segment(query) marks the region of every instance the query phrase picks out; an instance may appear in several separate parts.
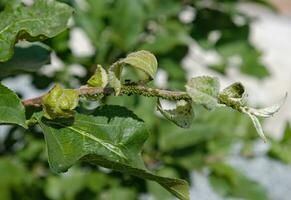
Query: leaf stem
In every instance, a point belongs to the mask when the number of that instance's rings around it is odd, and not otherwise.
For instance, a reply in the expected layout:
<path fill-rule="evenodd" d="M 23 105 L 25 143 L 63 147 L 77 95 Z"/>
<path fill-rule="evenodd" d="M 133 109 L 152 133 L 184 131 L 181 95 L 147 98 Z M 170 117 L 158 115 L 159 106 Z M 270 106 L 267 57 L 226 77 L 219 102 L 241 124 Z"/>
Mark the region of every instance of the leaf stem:
<path fill-rule="evenodd" d="M 123 85 L 120 92 L 119 96 L 126 95 L 130 96 L 131 95 L 138 95 L 148 97 L 156 97 L 168 100 L 175 101 L 182 100 L 191 101 L 191 97 L 185 92 L 179 91 L 172 91 L 163 89 L 153 88 L 148 87 L 140 85 Z M 106 96 L 112 95 L 115 93 L 113 88 L 111 87 L 102 88 L 100 87 L 94 87 L 82 86 L 82 87 L 75 89 L 79 94 L 80 95 L 89 95 L 102 94 Z M 43 95 L 38 97 L 30 99 L 24 100 L 22 102 L 23 105 L 26 106 L 41 107 L 41 103 Z"/>

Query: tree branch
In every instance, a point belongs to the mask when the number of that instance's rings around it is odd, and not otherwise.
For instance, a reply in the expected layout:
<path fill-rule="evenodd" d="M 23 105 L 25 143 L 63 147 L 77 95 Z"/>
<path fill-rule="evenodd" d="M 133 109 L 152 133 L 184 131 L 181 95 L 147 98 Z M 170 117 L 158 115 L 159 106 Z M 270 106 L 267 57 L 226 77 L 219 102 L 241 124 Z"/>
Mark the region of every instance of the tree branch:
<path fill-rule="evenodd" d="M 148 97 L 156 97 L 168 100 L 174 101 L 183 100 L 190 101 L 191 97 L 185 92 L 177 91 L 163 90 L 165 89 L 150 88 L 145 86 L 137 85 L 123 85 L 121 89 L 120 96 L 125 95 L 138 95 Z M 80 95 L 89 95 L 102 94 L 106 96 L 108 96 L 114 94 L 114 88 L 110 87 L 103 88 L 93 87 L 84 86 L 77 89 L 75 89 L 79 94 Z M 22 102 L 23 105 L 26 106 L 40 107 L 41 105 L 42 98 L 44 95 L 38 97 L 30 99 L 24 100 Z"/>

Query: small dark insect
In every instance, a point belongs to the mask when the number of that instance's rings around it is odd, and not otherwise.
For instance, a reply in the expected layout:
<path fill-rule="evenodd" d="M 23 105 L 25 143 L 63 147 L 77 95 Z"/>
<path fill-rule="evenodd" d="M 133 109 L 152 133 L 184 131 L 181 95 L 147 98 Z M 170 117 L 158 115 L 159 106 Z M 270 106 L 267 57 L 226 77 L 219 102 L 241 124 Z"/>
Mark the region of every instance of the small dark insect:
<path fill-rule="evenodd" d="M 129 85 L 127 86 L 133 85 L 137 85 L 137 83 L 130 80 L 131 79 L 128 79 L 124 80 L 124 85 Z"/>

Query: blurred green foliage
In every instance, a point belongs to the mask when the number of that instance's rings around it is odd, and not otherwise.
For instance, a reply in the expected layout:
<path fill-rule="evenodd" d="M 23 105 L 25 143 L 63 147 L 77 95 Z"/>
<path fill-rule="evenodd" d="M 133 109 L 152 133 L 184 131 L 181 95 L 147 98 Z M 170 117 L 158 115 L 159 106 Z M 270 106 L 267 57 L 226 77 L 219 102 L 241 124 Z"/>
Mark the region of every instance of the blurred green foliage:
<path fill-rule="evenodd" d="M 272 157 L 281 161 L 287 164 L 290 164 L 291 162 L 291 157 L 290 153 L 291 147 L 291 129 L 290 124 L 289 122 L 286 126 L 283 137 L 280 141 L 273 140 L 272 143 L 271 147 L 268 153 L 270 157 Z"/>
<path fill-rule="evenodd" d="M 43 42 L 49 46 L 64 63 L 65 67 L 52 76 L 38 73 L 35 69 L 31 70 L 16 69 L 13 73 L 1 74 L 0 79 L 19 73 L 27 72 L 32 76 L 34 86 L 41 89 L 47 88 L 52 81 L 57 81 L 67 86 L 73 87 L 75 83 L 82 84 L 93 74 L 97 63 L 105 67 L 132 51 L 143 49 L 153 52 L 158 59 L 159 67 L 167 73 L 167 88 L 184 90 L 187 75 L 181 65 L 182 59 L 187 55 L 191 41 L 195 40 L 200 46 L 207 50 L 216 50 L 222 58 L 222 62 L 210 67 L 220 73 L 224 74 L 229 66 L 229 60 L 234 56 L 239 56 L 242 60 L 240 67 L 241 72 L 260 79 L 268 76 L 269 72 L 260 62 L 260 52 L 249 42 L 250 23 L 253 19 L 240 12 L 237 8 L 238 3 L 243 2 L 239 0 L 215 0 L 211 1 L 195 0 L 142 0 L 138 1 L 130 0 L 86 0 L 82 1 L 62 0 L 74 7 L 75 11 L 72 28 L 77 27 L 82 29 L 87 35 L 96 50 L 92 56 L 84 57 L 75 56 L 69 47 L 68 42 L 71 35 L 69 29 L 56 37 Z M 267 191 L 255 182 L 246 178 L 243 174 L 224 163 L 225 158 L 229 155 L 234 144 L 239 142 L 247 146 L 252 143 L 257 136 L 249 118 L 231 110 L 219 109 L 208 113 L 201 107 L 195 108 L 196 116 L 191 129 L 181 129 L 159 116 L 153 116 L 156 110 L 156 100 L 142 97 L 107 97 L 103 102 L 108 104 L 123 105 L 129 108 L 145 121 L 151 135 L 144 147 L 143 156 L 147 166 L 158 174 L 190 180 L 191 171 L 206 169 L 210 171 L 209 179 L 214 189 L 222 196 L 240 197 L 249 200 L 263 200 L 268 199 Z M 157 184 L 139 179 L 128 175 L 83 163 L 78 163 L 66 173 L 61 175 L 52 173 L 48 167 L 46 151 L 42 133 L 36 128 L 32 128 L 27 131 L 18 127 L 9 126 L 3 135 L 6 135 L 0 143 L 0 199 L 31 199 L 74 200 L 85 199 L 118 200 L 122 199 L 131 200 L 137 199 L 141 194 L 149 193 L 157 199 L 167 200 L 174 198 Z M 268 154 L 289 163 L 291 159 L 287 152 L 290 148 L 290 126 L 286 131 L 284 139 L 280 143 L 276 142 Z M 71 75 L 69 65 L 79 62 L 87 72 L 85 77 Z M 0 0 L 0 10 L 19 3 L 20 1 L 10 1 Z M 188 11 L 193 14 L 193 19 L 183 23 L 179 16 Z M 267 6 L 271 6 L 263 0 L 249 0 Z M 212 33 L 218 33 L 219 37 L 214 41 L 209 38 Z M 83 102 L 84 106 L 89 102 Z M 2 73 L 2 63 L 0 67 Z"/>

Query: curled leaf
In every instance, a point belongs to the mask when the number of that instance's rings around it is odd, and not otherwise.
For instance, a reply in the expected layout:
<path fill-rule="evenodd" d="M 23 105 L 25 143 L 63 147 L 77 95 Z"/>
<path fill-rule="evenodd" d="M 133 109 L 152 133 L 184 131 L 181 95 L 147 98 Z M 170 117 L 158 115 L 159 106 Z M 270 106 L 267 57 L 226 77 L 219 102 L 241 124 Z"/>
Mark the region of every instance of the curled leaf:
<path fill-rule="evenodd" d="M 260 109 L 249 108 L 249 112 L 256 116 L 261 117 L 265 117 L 265 118 L 273 116 L 275 113 L 279 111 L 282 105 L 283 105 L 287 98 L 287 92 L 286 94 L 279 102 L 272 106 Z"/>
<path fill-rule="evenodd" d="M 119 95 L 121 90 L 121 84 L 120 77 L 121 75 L 122 67 L 123 66 L 119 65 L 118 68 L 116 64 L 115 70 L 110 69 L 108 74 L 109 76 L 109 84 L 114 88 L 116 96 L 117 95 Z"/>
<path fill-rule="evenodd" d="M 263 140 L 266 144 L 267 141 L 267 138 L 265 136 L 261 125 L 257 117 L 248 112 L 245 112 L 251 119 L 254 125 L 254 126 L 256 129 L 259 135 Z"/>
<path fill-rule="evenodd" d="M 219 94 L 219 103 L 220 103 L 233 108 L 239 111 L 241 110 L 241 108 L 245 103 L 245 96 L 246 98 L 245 90 L 244 86 L 239 82 L 236 82 L 227 87 L 221 92 Z"/>
<path fill-rule="evenodd" d="M 100 65 L 98 65 L 96 70 L 94 74 L 90 78 L 87 82 L 88 85 L 94 87 L 101 87 L 105 88 L 108 83 L 108 76 L 106 70 Z"/>
<path fill-rule="evenodd" d="M 221 95 L 226 96 L 230 98 L 235 98 L 239 99 L 243 98 L 244 92 L 245 94 L 245 89 L 243 85 L 239 82 L 235 82 L 237 83 L 234 83 L 224 89 L 220 94 Z"/>
<path fill-rule="evenodd" d="M 121 88 L 121 83 L 120 78 L 121 80 L 121 75 L 124 65 L 128 64 L 136 69 L 143 71 L 146 75 L 146 79 L 141 81 L 147 82 L 153 79 L 156 73 L 157 69 L 157 61 L 154 55 L 151 53 L 147 51 L 143 50 L 131 53 L 126 57 L 114 63 L 109 69 L 109 81 L 111 85 L 115 90 L 117 96 L 120 92 Z"/>
<path fill-rule="evenodd" d="M 256 109 L 252 108 L 244 107 L 241 108 L 242 112 L 246 113 L 252 120 L 253 123 L 258 133 L 265 143 L 267 140 L 263 132 L 263 130 L 259 121 L 257 118 L 258 117 L 265 117 L 265 118 L 273 116 L 273 114 L 279 111 L 279 110 L 286 100 L 287 96 L 287 93 L 284 98 L 276 104 L 272 106 L 266 108 L 260 109 Z"/>
<path fill-rule="evenodd" d="M 196 77 L 189 80 L 186 86 L 186 90 L 189 95 L 192 99 L 194 103 L 203 105 L 204 106 L 209 109 L 214 109 L 218 104 L 218 96 L 220 85 L 218 78 L 214 77 L 206 76 L 199 76 L 201 77 Z"/>
<path fill-rule="evenodd" d="M 68 118 L 73 116 L 74 114 L 74 110 L 77 106 L 78 105 L 79 97 L 78 92 L 72 89 L 64 89 L 58 84 L 56 84 L 51 91 L 42 98 L 42 104 L 44 112 L 44 116 L 49 119 L 62 118 Z"/>
<path fill-rule="evenodd" d="M 265 108 L 261 109 L 249 108 L 249 107 L 245 105 L 245 91 L 244 87 L 241 83 L 237 82 L 236 82 L 226 88 L 220 93 L 218 97 L 221 104 L 232 108 L 240 112 L 242 112 L 246 114 L 251 118 L 254 125 L 258 133 L 262 139 L 266 142 L 267 140 L 263 132 L 262 126 L 257 118 L 258 117 L 269 117 L 273 116 L 274 113 L 278 112 L 278 111 L 285 101 L 287 97 L 287 93 L 285 96 L 280 102 L 272 106 Z"/>
<path fill-rule="evenodd" d="M 243 85 L 239 82 L 236 82 L 227 87 L 219 94 L 220 98 L 227 99 L 229 99 L 237 101 L 243 101 L 245 97 L 245 89 Z"/>
<path fill-rule="evenodd" d="M 191 102 L 189 102 L 182 100 L 177 102 L 176 107 L 175 109 L 171 110 L 164 110 L 161 105 L 159 98 L 157 107 L 160 112 L 169 120 L 176 124 L 177 125 L 182 128 L 190 128 L 190 126 L 192 122 L 194 117 L 194 113 L 192 107 Z"/>

